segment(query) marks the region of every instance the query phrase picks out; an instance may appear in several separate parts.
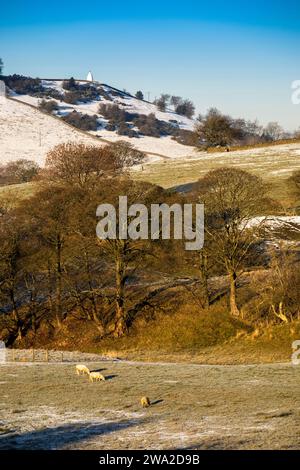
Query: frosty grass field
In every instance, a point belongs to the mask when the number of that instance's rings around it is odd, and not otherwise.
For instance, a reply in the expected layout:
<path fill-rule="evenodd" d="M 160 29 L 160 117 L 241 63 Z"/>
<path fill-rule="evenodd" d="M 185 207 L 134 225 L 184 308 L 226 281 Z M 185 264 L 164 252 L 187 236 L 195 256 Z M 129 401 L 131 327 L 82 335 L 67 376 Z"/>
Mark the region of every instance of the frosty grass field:
<path fill-rule="evenodd" d="M 204 366 L 192 364 L 174 364 L 113 362 L 108 361 L 88 364 L 91 370 L 99 370 L 107 377 L 105 382 L 91 383 L 84 377 L 75 375 L 75 364 L 37 364 L 7 363 L 0 366 L 1 379 L 0 384 L 0 449 L 232 449 L 236 448 L 259 449 L 295 449 L 300 447 L 300 367 L 286 364 L 220 366 Z M 145 394 L 150 397 L 152 404 L 150 408 L 142 409 L 138 400 Z"/>

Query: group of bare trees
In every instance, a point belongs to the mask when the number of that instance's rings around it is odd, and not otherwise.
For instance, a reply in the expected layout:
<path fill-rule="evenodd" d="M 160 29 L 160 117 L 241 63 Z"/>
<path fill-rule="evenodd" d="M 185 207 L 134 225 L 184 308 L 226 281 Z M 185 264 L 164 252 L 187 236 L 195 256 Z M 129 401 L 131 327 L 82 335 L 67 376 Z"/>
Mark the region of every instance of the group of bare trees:
<path fill-rule="evenodd" d="M 205 115 L 198 115 L 195 131 L 201 143 L 208 147 L 239 145 L 249 145 L 266 142 L 276 141 L 285 138 L 294 137 L 286 133 L 280 125 L 276 122 L 270 122 L 264 127 L 256 121 L 251 121 L 239 118 L 235 119 L 228 115 L 221 113 L 217 108 L 210 108 Z"/>
<path fill-rule="evenodd" d="M 228 278 L 230 314 L 240 317 L 240 306 L 237 293 L 238 280 L 244 269 L 252 265 L 252 255 L 257 260 L 257 247 L 262 237 L 261 224 L 251 224 L 253 217 L 267 212 L 270 202 L 267 196 L 267 189 L 261 179 L 244 171 L 231 168 L 222 168 L 211 171 L 197 182 L 192 193 L 185 195 L 170 192 L 152 184 L 133 181 L 127 173 L 128 168 L 142 159 L 142 154 L 126 143 L 99 147 L 76 144 L 64 144 L 55 148 L 48 154 L 45 169 L 41 172 L 32 197 L 17 202 L 8 194 L 0 200 L 0 292 L 2 319 L 5 318 L 5 330 L 12 339 L 21 338 L 28 329 L 35 331 L 43 320 L 59 329 L 71 311 L 94 323 L 100 337 L 111 334 L 117 337 L 126 334 L 135 318 L 146 307 L 151 307 L 153 299 L 158 299 L 163 291 L 180 283 L 180 273 L 187 273 L 193 265 L 193 285 L 200 286 L 203 308 L 208 308 L 213 301 L 208 280 L 214 276 Z M 96 236 L 96 207 L 102 203 L 110 203 L 117 207 L 119 195 L 127 195 L 129 204 L 142 203 L 149 207 L 154 203 L 169 203 L 200 202 L 205 204 L 205 246 L 200 252 L 186 253 L 180 240 L 109 239 L 99 240 Z M 168 274 L 168 283 L 158 281 L 152 285 L 153 272 Z M 293 178 L 295 190 L 299 192 L 299 174 Z M 171 282 L 172 273 L 177 273 Z"/>
<path fill-rule="evenodd" d="M 204 252 L 200 254 L 202 278 L 207 280 L 208 259 L 216 264 L 220 265 L 221 270 L 227 274 L 230 282 L 230 310 L 232 315 L 239 316 L 240 312 L 237 302 L 237 296 L 236 292 L 238 275 L 243 272 L 248 256 L 260 240 L 263 222 L 254 226 L 250 226 L 254 216 L 265 212 L 270 202 L 267 196 L 267 188 L 260 178 L 243 170 L 228 168 L 221 168 L 212 171 L 198 181 L 195 191 L 198 197 L 205 205 L 205 226 L 206 242 Z"/>
<path fill-rule="evenodd" d="M 192 101 L 188 99 L 184 99 L 179 96 L 172 96 L 168 94 L 161 94 L 159 98 L 157 98 L 154 102 L 160 111 L 166 111 L 168 106 L 172 106 L 176 113 L 187 117 L 192 118 L 195 112 L 195 107 Z"/>
<path fill-rule="evenodd" d="M 120 193 L 131 195 L 132 200 L 149 199 L 153 191 L 162 191 L 155 186 L 131 181 L 126 174 L 127 169 L 142 158 L 142 154 L 127 143 L 119 143 L 103 147 L 94 147 L 77 144 L 63 144 L 55 148 L 48 154 L 44 171 L 40 173 L 36 188 L 30 199 L 15 204 L 14 197 L 9 194 L 1 200 L 0 243 L 1 247 L 0 266 L 0 284 L 1 310 L 6 313 L 6 327 L 10 334 L 20 339 L 28 327 L 46 317 L 56 328 L 60 328 L 68 313 L 77 309 L 88 319 L 93 321 L 102 337 L 108 330 L 116 336 L 123 335 L 127 328 L 125 300 L 125 286 L 129 274 L 133 275 L 138 263 L 147 256 L 146 243 L 123 240 L 101 241 L 96 238 L 96 208 L 102 201 L 116 204 Z"/>

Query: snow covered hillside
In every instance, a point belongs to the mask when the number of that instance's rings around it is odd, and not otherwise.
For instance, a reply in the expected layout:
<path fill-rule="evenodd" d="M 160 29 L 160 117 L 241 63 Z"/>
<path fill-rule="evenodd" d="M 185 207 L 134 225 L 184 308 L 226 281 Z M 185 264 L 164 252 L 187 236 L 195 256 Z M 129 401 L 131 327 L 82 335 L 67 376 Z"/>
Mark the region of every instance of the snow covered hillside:
<path fill-rule="evenodd" d="M 74 90 L 65 88 L 71 80 L 38 80 L 22 77 L 20 83 L 9 87 L 10 99 L 0 98 L 0 163 L 21 158 L 32 159 L 43 165 L 47 152 L 54 146 L 60 143 L 70 141 L 83 142 L 97 145 L 124 140 L 129 142 L 147 154 L 146 160 L 142 165 L 144 179 L 149 172 L 149 181 L 168 187 L 193 181 L 210 169 L 228 164 L 244 168 L 269 177 L 288 177 L 300 165 L 300 143 L 289 143 L 258 148 L 249 148 L 228 153 L 223 151 L 210 153 L 199 150 L 189 145 L 184 145 L 176 140 L 181 132 L 187 135 L 194 127 L 195 121 L 170 110 L 162 112 L 154 104 L 138 99 L 127 93 L 97 82 L 76 81 Z M 92 128 L 84 131 L 76 128 L 69 119 L 73 116 L 77 121 L 83 118 L 92 123 Z M 55 106 L 52 110 L 47 109 L 48 114 L 38 109 L 42 102 Z M 115 114 L 112 119 L 106 112 L 113 108 Z M 24 93 L 24 80 L 30 82 L 25 84 L 29 91 Z M 139 164 L 135 169 L 140 170 Z M 147 122 L 147 116 L 151 123 Z"/>
<path fill-rule="evenodd" d="M 97 143 L 96 139 L 90 137 L 69 126 L 62 121 L 60 122 L 56 119 L 33 108 L 9 99 L 1 99 L 0 106 L 0 163 L 5 163 L 11 160 L 22 158 L 33 160 L 40 165 L 44 164 L 46 153 L 56 145 L 61 143 L 74 141 L 89 144 L 101 145 L 101 142 Z"/>
<path fill-rule="evenodd" d="M 65 97 L 68 92 L 64 89 L 62 80 L 42 80 L 41 85 L 46 98 L 53 100 L 53 96 L 56 96 L 57 110 L 53 111 L 57 117 L 64 118 L 71 113 L 75 111 L 82 114 L 97 117 L 97 129 L 87 131 L 91 134 L 109 141 L 113 142 L 121 140 L 129 142 L 139 149 L 150 154 L 149 160 L 153 161 L 164 157 L 171 158 L 195 156 L 197 152 L 195 148 L 190 146 L 184 145 L 174 140 L 171 135 L 164 135 L 156 137 L 141 134 L 134 124 L 127 123 L 126 126 L 137 135 L 134 137 L 130 137 L 124 134 L 120 134 L 117 130 L 110 130 L 109 120 L 102 115 L 99 110 L 99 105 L 116 105 L 122 110 L 132 116 L 147 116 L 152 115 L 164 125 L 175 132 L 178 130 L 189 131 L 193 130 L 194 126 L 194 120 L 188 118 L 177 114 L 170 110 L 165 112 L 159 111 L 156 105 L 136 98 L 125 92 L 122 92 L 112 87 L 94 82 L 90 86 L 96 90 L 97 96 L 85 102 L 79 100 L 72 104 L 64 101 Z M 42 98 L 39 96 L 34 96 L 27 94 L 17 94 L 12 90 L 10 94 L 14 99 L 38 107 Z M 79 85 L 87 85 L 86 82 L 80 81 L 75 83 Z M 48 90 L 49 96 L 46 95 Z"/>

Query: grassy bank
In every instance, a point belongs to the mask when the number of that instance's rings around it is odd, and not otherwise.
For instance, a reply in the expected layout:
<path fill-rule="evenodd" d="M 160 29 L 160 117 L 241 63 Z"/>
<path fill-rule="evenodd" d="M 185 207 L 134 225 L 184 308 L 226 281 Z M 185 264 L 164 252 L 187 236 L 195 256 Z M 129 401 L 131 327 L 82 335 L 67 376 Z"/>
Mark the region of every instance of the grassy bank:
<path fill-rule="evenodd" d="M 289 362 L 292 351 L 291 345 L 294 340 L 300 337 L 300 320 L 287 325 L 281 324 L 268 326 L 258 332 L 246 321 L 233 318 L 222 305 L 211 307 L 208 311 L 200 311 L 193 306 L 182 309 L 174 313 L 159 313 L 151 320 L 141 319 L 135 323 L 128 335 L 117 339 L 110 337 L 101 339 L 98 332 L 93 323 L 70 316 L 59 330 L 54 330 L 43 323 L 35 335 L 30 331 L 21 342 L 14 343 L 14 347 L 27 348 L 43 348 L 61 350 L 76 350 L 101 354 L 124 359 L 146 361 L 187 362 L 192 362 L 204 364 L 245 364 L 258 363 Z"/>

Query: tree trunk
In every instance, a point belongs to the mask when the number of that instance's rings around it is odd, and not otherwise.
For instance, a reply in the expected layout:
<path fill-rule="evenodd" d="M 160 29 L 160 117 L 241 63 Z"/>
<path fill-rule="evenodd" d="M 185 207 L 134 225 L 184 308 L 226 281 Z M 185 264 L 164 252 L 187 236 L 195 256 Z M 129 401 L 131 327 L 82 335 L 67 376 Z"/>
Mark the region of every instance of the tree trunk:
<path fill-rule="evenodd" d="M 239 316 L 240 314 L 237 304 L 236 299 L 236 282 L 237 276 L 235 272 L 234 271 L 229 273 L 230 279 L 230 311 L 231 315 L 235 316 Z"/>
<path fill-rule="evenodd" d="M 61 320 L 62 317 L 61 314 L 62 307 L 61 309 L 62 287 L 62 273 L 61 256 L 61 252 L 62 246 L 60 237 L 58 234 L 57 238 L 56 253 L 56 276 L 55 283 L 56 281 L 55 290 L 56 299 L 55 304 L 55 312 L 57 327 L 60 328 L 62 323 Z"/>
<path fill-rule="evenodd" d="M 123 336 L 126 332 L 127 328 L 126 320 L 125 297 L 125 279 L 126 281 L 124 261 L 123 262 L 122 253 L 118 250 L 116 257 L 116 302 L 115 325 L 114 336 L 117 337 Z"/>
<path fill-rule="evenodd" d="M 208 308 L 210 304 L 209 292 L 208 287 L 208 278 L 207 259 L 207 255 L 205 254 L 200 253 L 200 273 L 203 290 L 204 300 L 203 305 L 204 303 L 204 308 Z"/>
<path fill-rule="evenodd" d="M 37 314 L 33 313 L 31 315 L 31 327 L 34 334 L 36 334 L 37 327 L 36 324 L 36 315 Z"/>
<path fill-rule="evenodd" d="M 17 335 L 17 340 L 21 340 L 23 335 L 22 334 L 22 324 L 19 317 L 18 312 L 17 306 L 15 301 L 15 297 L 13 289 L 11 289 L 10 292 L 10 297 L 12 305 L 12 317 L 15 323 L 16 323 Z"/>
<path fill-rule="evenodd" d="M 99 332 L 100 332 L 101 336 L 104 336 L 105 330 L 103 325 L 101 321 L 99 320 L 98 315 L 97 301 L 94 295 L 93 290 L 91 271 L 90 267 L 89 256 L 87 251 L 85 247 L 84 249 L 85 268 L 88 279 L 88 284 L 89 290 L 91 293 L 92 311 L 92 315 L 90 315 L 89 311 L 87 314 L 89 319 L 94 321 Z"/>
<path fill-rule="evenodd" d="M 103 337 L 105 333 L 105 329 L 103 324 L 101 320 L 99 320 L 98 315 L 96 304 L 95 300 L 93 298 L 93 304 L 92 315 L 91 319 L 94 323 L 101 336 L 102 337 Z"/>
<path fill-rule="evenodd" d="M 54 329 L 54 325 L 51 323 L 54 316 L 55 315 L 56 317 L 56 313 L 54 308 L 53 295 L 52 287 L 51 270 L 50 261 L 48 258 L 47 280 L 48 278 L 48 298 L 50 313 L 50 322 L 49 322 Z M 59 319 L 56 319 L 56 323 L 57 321 Z"/>
<path fill-rule="evenodd" d="M 18 324 L 17 331 L 17 339 L 19 342 L 22 338 L 23 337 L 22 332 L 22 328 L 20 324 Z"/>

